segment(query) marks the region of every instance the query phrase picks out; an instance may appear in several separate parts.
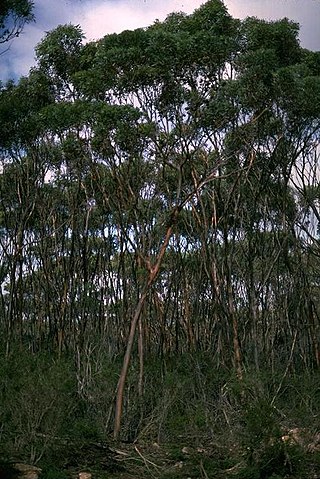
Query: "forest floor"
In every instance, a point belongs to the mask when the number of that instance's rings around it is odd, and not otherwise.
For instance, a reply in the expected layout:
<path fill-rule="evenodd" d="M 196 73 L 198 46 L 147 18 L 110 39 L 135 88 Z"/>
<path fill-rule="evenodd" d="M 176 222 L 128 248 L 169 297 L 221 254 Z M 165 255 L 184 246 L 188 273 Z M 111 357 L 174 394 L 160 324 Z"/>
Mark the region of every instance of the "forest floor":
<path fill-rule="evenodd" d="M 152 479 L 197 478 L 213 478 L 222 479 L 232 475 L 241 469 L 243 461 L 230 460 L 229 455 L 217 446 L 213 444 L 209 444 L 196 446 L 171 444 L 158 445 L 158 443 L 146 444 L 134 443 L 136 444 L 119 444 L 114 447 L 101 448 L 99 453 L 97 445 L 82 451 L 78 457 L 84 460 L 75 467 L 70 464 L 67 471 L 70 478 L 76 477 L 76 472 L 80 470 L 91 472 L 93 479 L 129 479 L 148 478 Z"/>
<path fill-rule="evenodd" d="M 320 479 L 320 450 L 305 451 L 302 455 L 300 449 L 292 444 L 280 452 L 277 447 L 273 449 L 274 455 L 269 458 L 270 469 L 260 470 L 254 466 L 250 467 L 245 451 L 241 451 L 235 443 L 227 448 L 211 441 L 203 444 L 198 441 L 184 441 L 182 437 L 181 443 L 167 444 L 141 442 L 131 443 L 119 443 L 111 445 L 96 443 L 86 443 L 77 448 L 69 447 L 65 458 L 63 470 L 47 470 L 40 476 L 49 479 L 76 479 L 80 471 L 92 473 L 92 479 L 137 479 L 141 478 L 152 479 L 295 479 Z"/>

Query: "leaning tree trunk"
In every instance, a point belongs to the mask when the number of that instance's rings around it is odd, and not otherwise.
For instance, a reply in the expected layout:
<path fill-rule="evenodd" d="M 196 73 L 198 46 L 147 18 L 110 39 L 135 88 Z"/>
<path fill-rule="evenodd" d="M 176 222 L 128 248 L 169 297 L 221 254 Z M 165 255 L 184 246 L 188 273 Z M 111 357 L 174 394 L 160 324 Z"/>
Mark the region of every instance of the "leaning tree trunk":
<path fill-rule="evenodd" d="M 158 275 L 164 255 L 166 251 L 173 229 L 174 221 L 175 223 L 176 214 L 174 214 L 172 224 L 167 229 L 164 241 L 161 247 L 156 263 L 152 266 L 151 264 L 147 264 L 149 274 L 148 279 L 143 289 L 139 300 L 132 319 L 129 334 L 126 350 L 123 362 L 122 368 L 117 387 L 114 429 L 114 437 L 116 440 L 119 436 L 121 423 L 123 400 L 123 395 L 133 346 L 136 329 L 143 307 L 149 292 L 150 288 L 155 281 Z"/>

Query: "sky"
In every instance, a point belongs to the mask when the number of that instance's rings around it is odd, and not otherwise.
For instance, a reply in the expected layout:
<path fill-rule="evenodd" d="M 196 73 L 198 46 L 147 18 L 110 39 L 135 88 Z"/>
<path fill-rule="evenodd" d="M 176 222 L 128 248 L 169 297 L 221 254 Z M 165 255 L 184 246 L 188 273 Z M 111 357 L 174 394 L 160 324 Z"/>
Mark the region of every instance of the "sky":
<path fill-rule="evenodd" d="M 5 82 L 11 78 L 16 79 L 23 75 L 27 75 L 31 67 L 35 65 L 34 49 L 47 32 L 62 24 L 72 23 L 80 25 L 86 37 L 86 41 L 96 40 L 109 33 L 120 32 L 126 29 L 133 29 L 150 25 L 157 19 L 164 20 L 167 15 L 174 11 L 183 11 L 187 13 L 191 13 L 202 4 L 204 0 L 35 0 L 35 22 L 25 26 L 24 30 L 20 37 L 13 40 L 6 52 L 3 44 L 0 49 L 0 81 Z M 273 20 L 285 17 L 300 23 L 300 42 L 303 47 L 313 50 L 320 50 L 320 0 L 224 0 L 229 12 L 234 18 L 244 18 L 248 16 L 254 16 L 268 20 Z"/>

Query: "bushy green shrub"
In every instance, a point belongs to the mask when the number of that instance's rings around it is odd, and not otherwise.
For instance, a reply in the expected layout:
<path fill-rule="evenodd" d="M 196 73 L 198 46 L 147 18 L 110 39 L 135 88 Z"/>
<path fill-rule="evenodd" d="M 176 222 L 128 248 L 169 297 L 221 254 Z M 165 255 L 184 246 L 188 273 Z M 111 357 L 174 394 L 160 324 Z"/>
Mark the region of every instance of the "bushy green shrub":
<path fill-rule="evenodd" d="M 76 403 L 74 382 L 70 365 L 68 361 L 61 361 L 44 354 L 34 355 L 17 349 L 10 358 L 0 357 L 1 380 L 0 389 L 1 400 L 0 415 L 2 426 L 2 453 L 10 457 L 18 455 L 34 463 L 40 460 L 47 450 L 52 446 L 55 436 L 63 434 L 67 432 Z"/>

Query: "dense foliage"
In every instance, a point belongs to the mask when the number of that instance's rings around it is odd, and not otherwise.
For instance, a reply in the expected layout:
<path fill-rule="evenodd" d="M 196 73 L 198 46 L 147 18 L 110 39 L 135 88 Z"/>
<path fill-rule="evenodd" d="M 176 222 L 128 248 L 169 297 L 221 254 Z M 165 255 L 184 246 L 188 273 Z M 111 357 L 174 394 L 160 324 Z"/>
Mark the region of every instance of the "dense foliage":
<path fill-rule="evenodd" d="M 47 34 L 37 48 L 37 67 L 15 85 L 9 84 L 0 92 L 0 146 L 2 169 L 0 178 L 1 340 L 7 358 L 18 345 L 38 354 L 44 351 L 73 358 L 78 395 L 89 401 L 92 376 L 102 350 L 110 360 L 125 356 L 118 386 L 115 435 L 119 433 L 122 403 L 130 357 L 138 360 L 140 367 L 136 387 L 142 402 L 146 380 L 143 369 L 145 361 L 175 357 L 177 361 L 185 353 L 210 355 L 214 366 L 235 371 L 240 383 L 247 368 L 288 375 L 289 371 L 314 371 L 320 366 L 319 321 L 319 178 L 320 54 L 299 47 L 298 25 L 286 19 L 271 23 L 251 17 L 241 21 L 232 18 L 220 0 L 209 0 L 191 15 L 175 13 L 147 28 L 108 35 L 96 42 L 84 44 L 80 26 L 64 25 Z"/>

